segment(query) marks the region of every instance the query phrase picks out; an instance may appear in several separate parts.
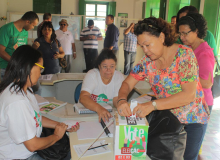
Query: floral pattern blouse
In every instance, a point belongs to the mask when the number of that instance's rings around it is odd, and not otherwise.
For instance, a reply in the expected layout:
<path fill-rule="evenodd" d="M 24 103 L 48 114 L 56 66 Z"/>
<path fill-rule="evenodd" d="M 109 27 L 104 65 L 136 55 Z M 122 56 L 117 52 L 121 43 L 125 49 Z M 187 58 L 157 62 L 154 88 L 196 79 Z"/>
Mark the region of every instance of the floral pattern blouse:
<path fill-rule="evenodd" d="M 199 78 L 198 66 L 196 58 L 191 48 L 186 47 L 188 46 L 179 45 L 179 47 L 177 51 L 171 66 L 165 69 L 156 69 L 155 61 L 151 61 L 147 56 L 144 56 L 136 66 L 135 66 L 130 74 L 137 80 L 141 81 L 148 80 L 154 93 L 158 99 L 168 97 L 182 91 L 181 85 L 187 83 L 196 81 L 197 83 L 196 97 L 194 101 L 187 105 L 178 107 L 170 110 L 179 120 L 182 123 L 188 124 L 189 123 L 199 123 L 206 124 L 208 121 L 210 113 L 209 112 L 208 106 L 205 101 L 203 90 Z"/>

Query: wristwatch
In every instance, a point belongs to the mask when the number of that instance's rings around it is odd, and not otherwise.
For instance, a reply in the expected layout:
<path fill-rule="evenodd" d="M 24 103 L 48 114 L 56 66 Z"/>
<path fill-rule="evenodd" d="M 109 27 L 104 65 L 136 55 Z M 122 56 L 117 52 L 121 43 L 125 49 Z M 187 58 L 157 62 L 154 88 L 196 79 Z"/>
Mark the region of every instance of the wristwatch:
<path fill-rule="evenodd" d="M 157 105 L 155 101 L 152 101 L 152 104 L 154 108 L 154 110 L 157 110 Z"/>

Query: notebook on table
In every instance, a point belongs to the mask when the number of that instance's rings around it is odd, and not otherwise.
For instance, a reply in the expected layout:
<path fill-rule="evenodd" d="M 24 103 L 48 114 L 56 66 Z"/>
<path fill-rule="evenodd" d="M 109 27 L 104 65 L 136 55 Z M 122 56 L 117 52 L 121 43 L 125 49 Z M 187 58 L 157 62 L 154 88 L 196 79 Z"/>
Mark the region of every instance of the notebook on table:
<path fill-rule="evenodd" d="M 74 104 L 74 106 L 75 108 L 79 114 L 83 114 L 96 113 L 95 111 L 92 111 L 86 108 L 80 103 L 78 103 Z M 112 112 L 112 106 L 106 103 L 99 103 L 99 104 L 110 112 Z"/>

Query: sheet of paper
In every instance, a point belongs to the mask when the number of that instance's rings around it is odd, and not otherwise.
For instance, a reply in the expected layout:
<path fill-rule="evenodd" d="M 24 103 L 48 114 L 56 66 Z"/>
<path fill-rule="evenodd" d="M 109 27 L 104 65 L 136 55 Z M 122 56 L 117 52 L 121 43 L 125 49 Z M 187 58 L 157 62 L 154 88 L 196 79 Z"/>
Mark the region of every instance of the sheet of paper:
<path fill-rule="evenodd" d="M 48 104 L 49 104 L 49 101 L 37 94 L 35 94 L 35 97 L 37 101 L 39 106 L 41 105 Z"/>
<path fill-rule="evenodd" d="M 133 113 L 133 109 L 137 106 L 138 102 L 139 101 L 133 100 L 132 100 L 130 104 L 130 108 L 132 113 Z"/>
<path fill-rule="evenodd" d="M 89 150 L 87 150 L 85 154 L 84 153 L 83 157 L 94 155 L 97 155 L 111 152 L 110 148 L 107 146 L 109 145 L 105 146 Z M 88 144 L 73 145 L 74 148 L 79 158 L 84 152 L 91 144 L 87 143 Z M 103 141 L 98 141 L 93 144 L 90 148 L 93 147 L 99 146 L 105 144 L 106 144 L 105 140 L 101 140 Z"/>
<path fill-rule="evenodd" d="M 150 95 L 155 95 L 153 91 L 151 91 L 146 94 Z"/>
<path fill-rule="evenodd" d="M 46 75 L 40 75 L 42 76 L 38 79 L 41 80 L 51 80 L 53 76 L 53 74 L 50 74 Z"/>
<path fill-rule="evenodd" d="M 98 119 L 97 121 L 91 121 L 81 122 L 80 124 L 80 128 L 77 132 L 77 135 L 79 140 L 90 139 L 96 139 L 99 134 L 103 131 L 103 133 L 100 138 L 106 138 L 107 136 L 103 129 L 103 128 L 99 122 L 98 123 Z M 114 122 L 112 122 L 112 123 L 108 128 L 111 134 L 112 133 L 113 135 L 114 131 Z M 106 124 L 107 126 L 107 123 Z"/>
<path fill-rule="evenodd" d="M 146 95 L 145 96 L 136 98 L 134 99 L 132 99 L 132 101 L 136 101 L 141 104 L 141 103 L 145 103 L 151 101 L 151 97 Z"/>
<path fill-rule="evenodd" d="M 76 125 L 77 121 L 78 122 L 80 121 L 72 120 L 67 120 L 62 122 L 64 123 L 69 126 L 68 127 L 67 129 L 69 129 L 73 126 Z"/>

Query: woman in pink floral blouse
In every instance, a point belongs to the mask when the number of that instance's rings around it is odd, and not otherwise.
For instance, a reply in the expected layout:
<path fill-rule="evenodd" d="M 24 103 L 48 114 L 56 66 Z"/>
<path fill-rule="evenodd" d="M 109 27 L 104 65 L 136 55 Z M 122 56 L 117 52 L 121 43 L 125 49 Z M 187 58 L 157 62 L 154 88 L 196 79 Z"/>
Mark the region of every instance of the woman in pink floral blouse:
<path fill-rule="evenodd" d="M 150 17 L 136 24 L 135 29 L 135 33 L 137 36 L 138 43 L 142 48 L 145 53 L 145 55 L 133 69 L 129 76 L 124 81 L 119 91 L 117 107 L 118 111 L 121 116 L 128 116 L 135 114 L 140 117 L 144 117 L 155 110 L 170 110 L 177 118 L 181 123 L 186 124 L 185 129 L 188 135 L 187 136 L 186 147 L 189 142 L 188 139 L 190 139 L 192 146 L 189 148 L 194 148 L 184 153 L 184 159 L 196 160 L 205 132 L 209 116 L 209 109 L 205 101 L 201 84 L 199 80 L 198 64 L 195 56 L 191 48 L 178 44 L 174 44 L 175 40 L 175 35 L 172 30 L 170 25 L 161 18 L 157 19 L 157 18 Z M 141 104 L 138 104 L 132 114 L 126 99 L 130 92 L 139 81 L 145 81 L 143 80 L 148 79 L 152 89 L 156 96 L 157 100 Z M 183 159 L 183 155 L 179 155 L 180 159 Z"/>

